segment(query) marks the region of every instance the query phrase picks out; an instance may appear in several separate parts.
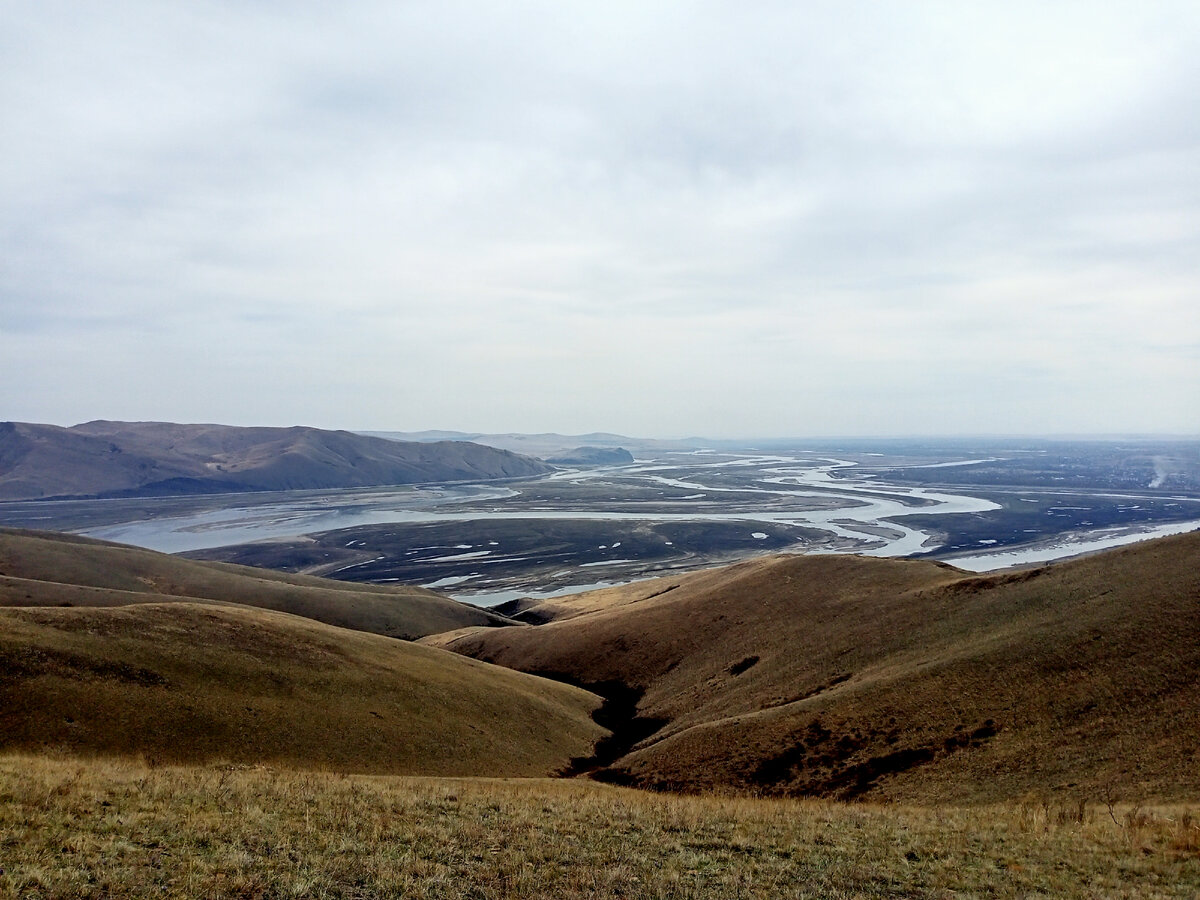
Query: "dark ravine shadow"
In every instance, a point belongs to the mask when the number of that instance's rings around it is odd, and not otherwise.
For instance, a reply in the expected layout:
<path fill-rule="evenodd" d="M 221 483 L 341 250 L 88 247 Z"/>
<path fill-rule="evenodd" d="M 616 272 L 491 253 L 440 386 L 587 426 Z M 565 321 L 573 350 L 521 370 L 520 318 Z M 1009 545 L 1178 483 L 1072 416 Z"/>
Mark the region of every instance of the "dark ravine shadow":
<path fill-rule="evenodd" d="M 561 777 L 590 776 L 603 781 L 606 768 L 628 753 L 634 746 L 652 736 L 669 723 L 668 719 L 639 716 L 637 707 L 645 691 L 614 680 L 599 682 L 587 682 L 565 673 L 542 671 L 535 671 L 531 674 L 587 690 L 602 697 L 604 702 L 592 714 L 593 721 L 611 733 L 595 744 L 591 756 L 574 758 L 557 774 Z"/>

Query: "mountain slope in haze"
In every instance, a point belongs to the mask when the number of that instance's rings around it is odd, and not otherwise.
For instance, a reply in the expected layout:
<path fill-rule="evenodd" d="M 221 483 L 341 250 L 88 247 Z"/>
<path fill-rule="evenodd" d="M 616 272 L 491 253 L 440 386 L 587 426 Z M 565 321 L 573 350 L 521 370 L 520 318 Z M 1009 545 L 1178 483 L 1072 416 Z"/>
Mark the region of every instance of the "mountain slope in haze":
<path fill-rule="evenodd" d="M 420 646 L 262 609 L 177 602 L 88 609 L 0 608 L 0 750 L 95 756 L 137 756 L 157 762 L 231 762 L 367 773 L 492 776 L 541 776 L 561 770 L 574 756 L 586 755 L 604 731 L 589 718 L 600 698 L 580 690 Z"/>
<path fill-rule="evenodd" d="M 547 458 L 547 462 L 558 465 L 614 465 L 629 464 L 634 462 L 634 457 L 628 450 L 622 447 L 609 448 L 605 447 L 582 446 Z"/>
<path fill-rule="evenodd" d="M 468 441 L 547 460 L 551 458 L 571 454 L 583 448 L 614 451 L 618 450 L 648 453 L 738 446 L 736 441 L 713 441 L 701 438 L 679 440 L 639 438 L 604 432 L 570 435 L 555 433 L 483 433 L 444 431 L 398 432 L 371 431 L 364 434 L 396 441 L 418 441 L 422 442 L 446 440 Z"/>
<path fill-rule="evenodd" d="M 421 588 L 357 584 L 220 563 L 192 561 L 153 551 L 66 534 L 0 528 L 0 606 L 62 606 L 95 607 L 162 602 L 174 599 L 234 603 L 286 612 L 345 628 L 408 639 L 470 625 L 504 625 L 509 621 L 489 611 L 466 605 Z"/>
<path fill-rule="evenodd" d="M 154 496 L 199 493 L 339 488 L 533 476 L 552 470 L 540 461 L 504 450 L 460 441 L 398 442 L 346 432 L 306 428 L 242 428 L 230 426 L 95 421 L 67 428 L 31 423 L 0 423 L 0 500 L 66 497 Z"/>
<path fill-rule="evenodd" d="M 979 802 L 1018 798 L 1033 793 L 1138 799 L 1195 797 L 1200 791 L 1200 532 L 1016 573 L 979 577 L 932 562 L 840 556 L 769 557 L 715 570 L 552 600 L 521 613 L 542 626 L 463 632 L 426 639 L 473 657 L 586 685 L 636 701 L 637 719 L 619 724 L 629 746 L 610 746 L 616 758 L 601 777 L 642 786 L 690 789 L 729 787 L 759 792 L 946 802 Z"/>

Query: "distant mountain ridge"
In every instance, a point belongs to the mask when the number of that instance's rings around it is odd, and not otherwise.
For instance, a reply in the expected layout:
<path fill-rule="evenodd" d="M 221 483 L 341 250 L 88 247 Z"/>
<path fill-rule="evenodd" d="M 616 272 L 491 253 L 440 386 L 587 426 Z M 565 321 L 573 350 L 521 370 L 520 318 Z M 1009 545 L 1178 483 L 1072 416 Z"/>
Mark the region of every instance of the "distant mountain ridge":
<path fill-rule="evenodd" d="M 534 476 L 553 470 L 548 464 L 511 451 L 462 441 L 401 442 L 347 432 L 299 426 L 287 428 L 141 422 L 94 421 L 66 428 L 52 425 L 10 422 L 0 423 L 0 501 L 65 497 L 121 497 L 302 489 L 321 489 Z"/>
<path fill-rule="evenodd" d="M 634 463 L 634 457 L 628 450 L 622 447 L 611 448 L 586 446 L 577 448 L 546 459 L 550 464 L 573 465 L 612 465 Z"/>
<path fill-rule="evenodd" d="M 680 440 L 641 438 L 604 432 L 570 435 L 555 433 L 484 433 L 433 430 L 413 432 L 372 431 L 361 434 L 397 441 L 415 441 L 422 442 L 448 440 L 463 440 L 529 455 L 543 460 L 571 453 L 581 448 L 619 450 L 648 453 L 739 446 L 736 442 L 711 440 L 697 437 Z"/>

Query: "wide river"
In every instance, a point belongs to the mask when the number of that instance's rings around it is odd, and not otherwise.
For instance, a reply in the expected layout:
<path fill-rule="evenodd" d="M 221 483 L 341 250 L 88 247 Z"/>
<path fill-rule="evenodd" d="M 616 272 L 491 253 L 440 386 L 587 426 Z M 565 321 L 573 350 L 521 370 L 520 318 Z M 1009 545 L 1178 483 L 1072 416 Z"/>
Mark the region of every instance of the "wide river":
<path fill-rule="evenodd" d="M 897 557 L 937 549 L 936 534 L 905 524 L 904 517 L 982 513 L 1000 508 L 992 500 L 885 482 L 886 473 L 860 471 L 858 461 L 807 454 L 725 454 L 703 451 L 619 466 L 557 472 L 531 484 L 564 488 L 565 501 L 527 503 L 521 483 L 510 486 L 475 484 L 431 486 L 394 490 L 350 490 L 289 494 L 249 502 L 231 494 L 228 506 L 188 514 L 106 524 L 80 532 L 90 536 L 170 552 L 204 549 L 267 539 L 280 539 L 363 525 L 468 521 L 487 519 L 597 519 L 615 521 L 736 521 L 783 524 L 815 529 L 828 535 L 834 549 L 817 552 L 857 552 L 880 557 Z M 949 560 L 955 565 L 978 572 L 1055 559 L 1165 534 L 1178 533 L 1200 527 L 1200 521 L 1154 526 L 1128 526 L 1067 535 L 1026 547 L 981 551 Z M 671 491 L 670 502 L 651 504 L 621 494 L 631 486 Z M 612 486 L 612 495 L 601 505 L 572 498 L 572 491 L 594 498 L 596 486 Z M 969 466 L 989 459 L 949 459 L 934 466 Z"/>

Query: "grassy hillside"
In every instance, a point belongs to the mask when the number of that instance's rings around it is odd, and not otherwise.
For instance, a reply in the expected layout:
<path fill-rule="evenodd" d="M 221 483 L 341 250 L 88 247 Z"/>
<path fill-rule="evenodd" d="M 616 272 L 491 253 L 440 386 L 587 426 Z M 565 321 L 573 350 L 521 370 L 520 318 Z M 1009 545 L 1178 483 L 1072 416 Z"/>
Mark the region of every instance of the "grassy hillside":
<path fill-rule="evenodd" d="M 395 598 L 396 592 L 184 560 L 64 535 L 0 533 L 0 589 L 80 605 L 0 607 L 0 896 L 43 898 L 174 896 L 501 898 L 1055 897 L 1190 898 L 1200 894 L 1200 534 L 1179 536 L 1039 569 L 981 578 L 934 563 L 843 557 L 779 557 L 521 607 L 535 626 L 467 627 L 423 640 L 507 664 L 505 669 L 440 650 L 239 603 L 269 590 L 333 591 L 323 602 Z M 602 778 L 646 786 L 707 791 L 704 797 L 657 794 L 590 782 L 535 777 L 587 768 L 590 755 Z M 610 699 L 522 673 L 516 667 L 593 685 Z M 857 803 L 745 795 L 818 794 Z M 188 600 L 195 585 L 208 586 L 212 599 Z"/>
<path fill-rule="evenodd" d="M 829 556 L 774 557 L 673 579 L 661 579 L 550 602 L 531 611 L 549 624 L 452 634 L 430 640 L 476 658 L 590 685 L 614 698 L 610 721 L 627 740 L 609 745 L 613 763 L 601 776 L 636 785 L 693 790 L 726 787 L 762 792 L 943 802 L 986 802 L 1047 790 L 1072 796 L 1184 799 L 1200 796 L 1200 538 L 1194 532 L 1029 571 L 980 577 L 928 562 Z"/>
<path fill-rule="evenodd" d="M 144 602 L 161 602 L 171 598 L 228 602 L 288 612 L 342 627 L 408 639 L 469 625 L 505 624 L 499 616 L 416 587 L 361 585 L 213 562 L 199 562 L 142 549 L 59 533 L 0 529 L 0 606 L 114 606 Z"/>
<path fill-rule="evenodd" d="M 279 897 L 570 900 L 642 897 L 717 900 L 763 898 L 1190 898 L 1200 895 L 1200 838 L 1195 809 L 1070 808 L 1039 802 L 974 810 L 652 795 L 581 781 L 505 781 L 351 777 L 240 767 L 150 768 L 134 763 L 87 763 L 22 756 L 0 757 L 0 896 L 31 898 L 181 897 Z"/>
<path fill-rule="evenodd" d="M 106 608 L 0 608 L 0 750 L 51 751 L 80 756 L 138 756 L 162 762 L 224 761 L 358 772 L 460 775 L 546 775 L 561 769 L 575 756 L 586 755 L 604 731 L 589 718 L 599 699 L 583 691 L 469 660 L 445 652 L 267 610 L 178 602 Z"/>
<path fill-rule="evenodd" d="M 501 449 L 459 441 L 426 443 L 393 441 L 347 432 L 302 427 L 282 428 L 243 428 L 220 425 L 187 425 L 171 423 L 94 421 L 69 428 L 31 423 L 0 422 L 0 500 L 60 497 L 166 496 L 184 494 L 333 488 L 532 476 L 552 470 L 544 463 Z"/>

